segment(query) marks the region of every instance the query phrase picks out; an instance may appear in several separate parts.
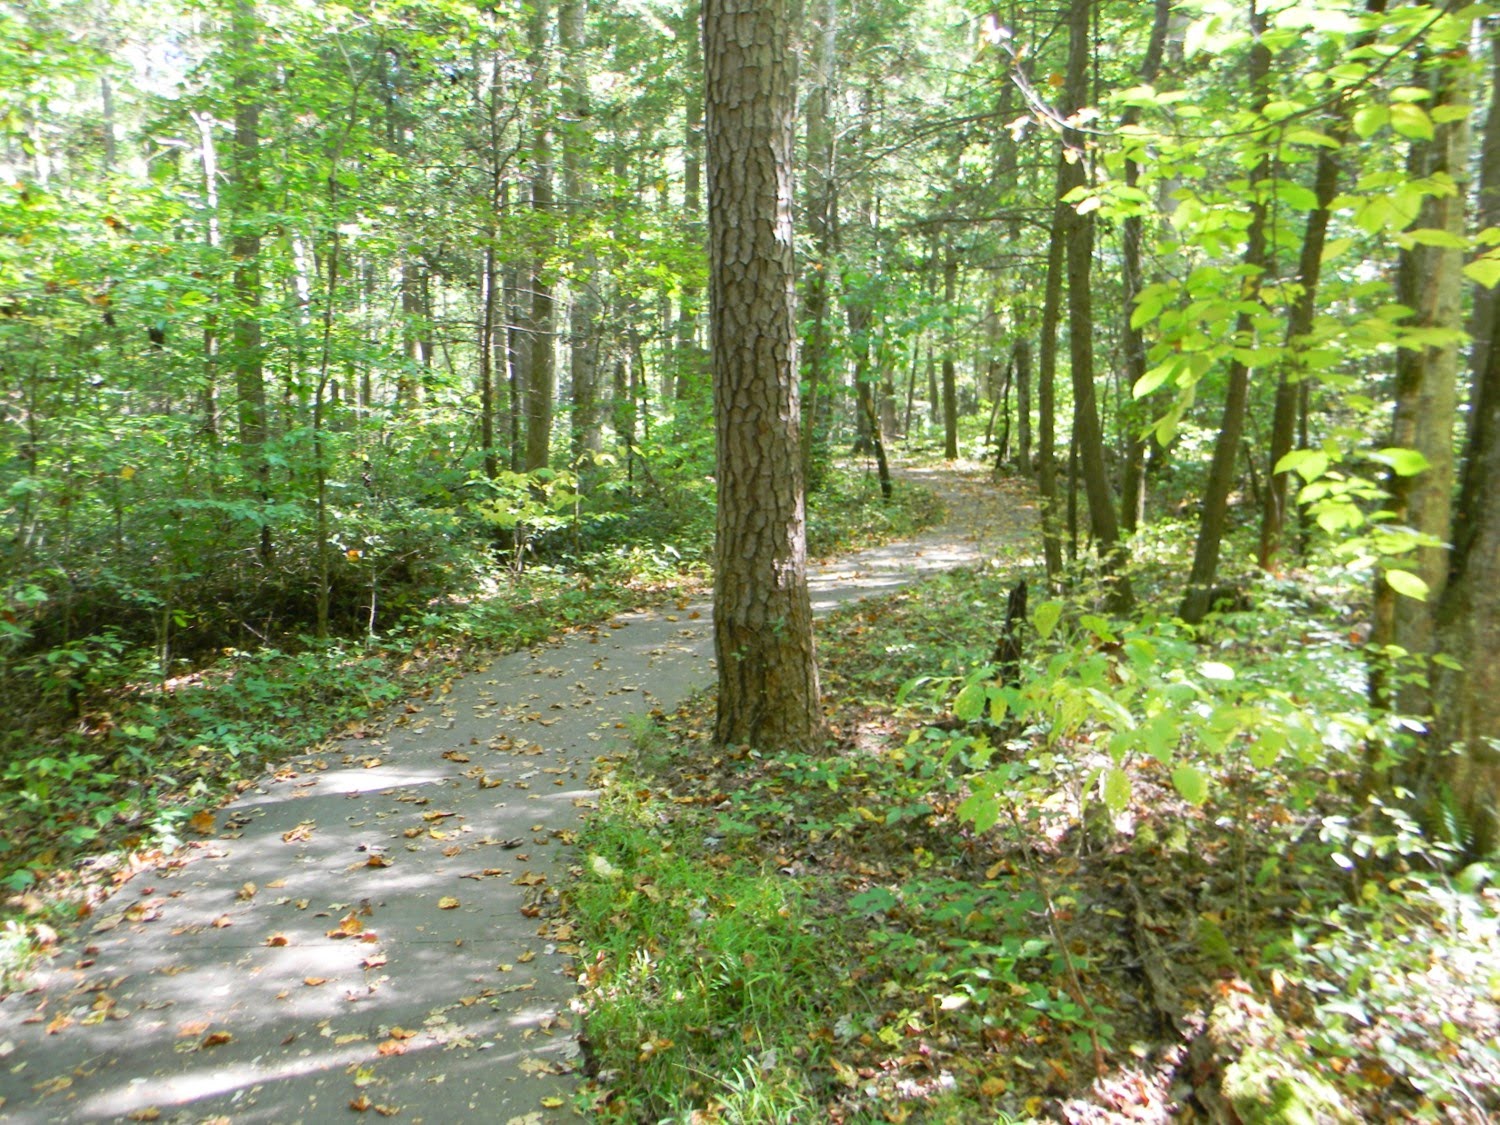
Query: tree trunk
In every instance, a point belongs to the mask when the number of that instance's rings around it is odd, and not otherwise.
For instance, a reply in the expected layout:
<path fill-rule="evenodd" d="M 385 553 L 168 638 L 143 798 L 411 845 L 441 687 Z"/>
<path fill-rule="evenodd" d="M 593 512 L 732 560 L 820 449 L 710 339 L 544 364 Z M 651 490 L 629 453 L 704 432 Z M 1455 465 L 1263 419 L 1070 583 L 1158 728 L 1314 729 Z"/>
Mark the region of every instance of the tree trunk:
<path fill-rule="evenodd" d="M 1431 545 L 1417 546 L 1413 558 L 1402 562 L 1428 585 L 1426 601 L 1398 595 L 1383 578 L 1376 581 L 1372 643 L 1381 651 L 1401 650 L 1422 662 L 1433 652 L 1434 641 L 1433 608 L 1442 601 L 1450 565 L 1449 546 L 1452 529 L 1453 437 L 1457 406 L 1458 345 L 1453 342 L 1398 352 L 1391 446 L 1420 452 L 1429 467 L 1413 475 L 1389 474 L 1385 482 L 1392 522 L 1429 539 Z M 1462 249 L 1416 245 L 1403 252 L 1398 277 L 1399 301 L 1415 311 L 1409 325 L 1419 329 L 1456 330 L 1462 328 Z M 1433 140 L 1413 148 L 1414 175 L 1451 176 L 1458 188 L 1452 195 L 1427 197 L 1414 227 L 1446 231 L 1458 245 L 1464 237 L 1469 130 L 1469 113 L 1436 125 Z M 1428 716 L 1433 701 L 1423 678 L 1400 674 L 1398 690 L 1391 691 L 1383 668 L 1378 668 L 1371 683 L 1373 702 L 1412 716 Z M 1441 57 L 1428 61 L 1434 90 L 1433 109 L 1469 106 L 1470 84 L 1467 60 Z"/>
<path fill-rule="evenodd" d="M 1461 488 L 1455 516 L 1453 566 L 1436 613 L 1437 649 L 1462 667 L 1434 666 L 1435 736 L 1424 764 L 1423 788 L 1429 801 L 1456 803 L 1473 837 L 1464 842 L 1475 855 L 1488 854 L 1500 844 L 1500 658 L 1500 517 L 1500 349 L 1487 349 L 1487 366 L 1473 396 L 1483 411 L 1471 419 Z M 1491 304 L 1491 323 L 1485 327 L 1492 340 L 1500 316 L 1500 304 Z M 1495 133 L 1498 124 L 1492 117 L 1486 128 Z"/>
<path fill-rule="evenodd" d="M 554 204 L 551 127 L 548 117 L 550 86 L 549 46 L 550 0 L 532 0 L 530 43 L 532 75 L 531 200 L 541 238 L 531 269 L 531 295 L 529 355 L 525 410 L 526 430 L 523 469 L 528 472 L 548 466 L 555 386 L 554 309 L 550 226 Z"/>
<path fill-rule="evenodd" d="M 1013 375 L 1016 391 L 1017 453 L 1016 463 L 1021 475 L 1027 478 L 1032 477 L 1032 393 L 1031 342 L 1023 337 L 1017 339 L 1013 346 L 1012 359 Z"/>
<path fill-rule="evenodd" d="M 231 190 L 234 217 L 230 251 L 235 263 L 232 284 L 237 308 L 231 330 L 231 348 L 236 377 L 238 435 L 243 463 L 262 504 L 270 501 L 270 467 L 265 448 L 269 434 L 259 307 L 261 284 L 260 274 L 262 185 L 260 170 L 260 117 L 259 20 L 254 0 L 235 0 L 231 15 L 231 43 L 235 57 L 233 82 L 234 130 Z M 274 552 L 270 524 L 262 518 L 258 549 L 263 565 L 270 562 Z"/>
<path fill-rule="evenodd" d="M 770 750 L 810 749 L 819 741 L 822 725 L 806 571 L 805 524 L 798 400 L 791 202 L 795 107 L 787 0 L 704 0 L 713 375 L 716 417 L 718 498 L 714 630 L 718 675 L 716 738 L 722 744 L 750 744 Z"/>
<path fill-rule="evenodd" d="M 586 457 L 602 447 L 597 400 L 599 302 L 595 286 L 597 258 L 582 229 L 582 220 L 588 215 L 591 191 L 583 170 L 589 145 L 589 95 L 584 64 L 587 0 L 563 0 L 559 18 L 559 32 L 564 74 L 566 124 L 562 134 L 564 196 L 571 227 L 587 246 L 569 281 L 569 371 L 572 397 L 571 450 L 575 462 L 581 466 Z"/>
<path fill-rule="evenodd" d="M 1062 224 L 1055 215 L 1049 236 L 1039 348 L 1037 477 L 1041 501 L 1041 515 L 1044 557 L 1049 586 L 1056 586 L 1063 568 L 1062 545 L 1059 528 L 1060 510 L 1055 453 L 1055 391 L 1058 324 L 1060 320 L 1064 261 L 1064 233 Z"/>
<path fill-rule="evenodd" d="M 1094 377 L 1092 291 L 1091 280 L 1094 228 L 1093 213 L 1083 214 L 1075 204 L 1062 201 L 1067 194 L 1086 185 L 1087 158 L 1083 136 L 1074 129 L 1063 130 L 1064 155 L 1059 164 L 1057 221 L 1065 232 L 1069 303 L 1070 368 L 1074 400 L 1073 439 L 1089 511 L 1090 529 L 1108 587 L 1110 607 L 1117 612 L 1127 609 L 1132 600 L 1128 579 L 1121 571 L 1126 560 L 1104 458 L 1103 439 L 1096 399 Z M 1091 51 L 1090 18 L 1094 0 L 1072 0 L 1069 16 L 1070 31 L 1065 113 L 1074 114 L 1083 107 Z"/>
<path fill-rule="evenodd" d="M 1222 541 L 1226 531 L 1229 497 L 1233 487 L 1248 403 L 1249 368 L 1241 358 L 1232 358 L 1228 367 L 1226 396 L 1202 505 L 1199 533 L 1180 616 L 1189 623 L 1198 624 L 1211 609 L 1211 592 L 1216 577 Z M 1254 195 L 1244 257 L 1249 292 L 1244 295 L 1256 303 L 1268 259 L 1265 233 L 1266 208 L 1258 190 L 1269 174 L 1269 158 L 1263 154 L 1249 173 L 1249 189 Z M 1266 19 L 1251 0 L 1250 19 L 1254 41 L 1250 51 L 1249 86 L 1258 109 L 1265 105 L 1270 52 L 1261 39 Z M 1254 316 L 1243 310 L 1236 319 L 1235 339 L 1248 348 L 1255 332 Z M 1265 138 L 1256 136 L 1256 143 L 1265 144 Z"/>
<path fill-rule="evenodd" d="M 1121 348 L 1123 352 L 1127 389 L 1133 389 L 1146 372 L 1146 347 L 1141 331 L 1132 321 L 1137 299 L 1142 289 L 1141 245 L 1143 236 L 1143 217 L 1133 213 L 1122 221 L 1122 305 Z M 1122 411 L 1126 433 L 1124 469 L 1121 492 L 1121 525 L 1127 535 L 1133 533 L 1144 519 L 1146 494 L 1145 464 L 1148 438 L 1141 433 L 1144 420 L 1134 406 L 1132 397 Z M 1155 0 L 1151 36 L 1139 70 L 1141 85 L 1154 86 L 1163 56 L 1171 7 L 1170 0 Z M 1132 150 L 1125 160 L 1124 181 L 1129 188 L 1139 183 L 1140 164 Z M 1139 122 L 1140 110 L 1132 105 L 1124 114 L 1122 125 L 1131 126 Z"/>
<path fill-rule="evenodd" d="M 1292 473 L 1275 471 L 1278 463 L 1292 450 L 1296 429 L 1300 383 L 1310 375 L 1306 370 L 1288 371 L 1288 366 L 1302 367 L 1294 353 L 1283 365 L 1275 394 L 1267 470 L 1267 484 L 1263 499 L 1258 564 L 1266 571 L 1274 570 L 1282 544 Z M 1338 190 L 1339 160 L 1337 149 L 1320 148 L 1315 174 L 1314 190 L 1318 203 L 1308 217 L 1299 257 L 1298 274 L 1299 290 L 1291 310 L 1286 331 L 1286 346 L 1292 350 L 1312 329 L 1331 204 Z M 1333 129 L 1330 135 L 1342 142 L 1345 132 L 1341 127 Z"/>
<path fill-rule="evenodd" d="M 958 458 L 958 414 L 956 372 L 954 353 L 957 346 L 954 328 L 954 304 L 956 297 L 956 282 L 958 270 L 958 257 L 950 235 L 945 241 L 943 272 L 944 296 L 944 349 L 942 363 L 942 413 L 944 432 L 944 456 L 951 460 Z"/>
<path fill-rule="evenodd" d="M 832 280 L 836 268 L 838 226 L 836 184 L 837 148 L 834 123 L 834 91 L 836 60 L 837 0 L 817 0 L 813 44 L 813 83 L 807 98 L 807 139 L 808 167 L 806 205 L 807 222 L 813 245 L 812 258 L 805 272 L 805 316 L 810 324 L 804 367 L 808 391 L 802 422 L 804 474 L 817 485 L 814 470 L 820 449 L 826 442 L 827 425 L 821 421 L 819 412 L 830 415 L 834 390 L 831 378 L 829 309 Z M 857 425 L 863 426 L 864 411 L 857 410 Z"/>

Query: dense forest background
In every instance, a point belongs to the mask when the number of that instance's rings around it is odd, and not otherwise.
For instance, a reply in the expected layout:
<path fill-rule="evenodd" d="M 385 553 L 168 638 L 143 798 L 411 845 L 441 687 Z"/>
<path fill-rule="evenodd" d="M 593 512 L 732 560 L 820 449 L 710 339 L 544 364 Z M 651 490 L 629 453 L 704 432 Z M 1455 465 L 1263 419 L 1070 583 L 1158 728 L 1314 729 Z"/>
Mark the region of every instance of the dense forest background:
<path fill-rule="evenodd" d="M 465 634 L 511 643 L 588 613 L 633 584 L 680 582 L 710 561 L 714 500 L 700 16 L 696 3 L 214 0 L 0 4 L 0 813 L 0 873 L 17 893 L 98 836 L 181 830 L 187 794 L 257 764 L 338 713 L 395 696 L 393 675 Z M 1187 708 L 1182 730 L 1163 726 L 1183 701 L 1166 677 L 1120 723 L 1119 754 L 1091 780 L 1116 810 L 1130 798 L 1124 757 L 1196 737 L 1218 747 L 1259 726 L 1257 766 L 1339 752 L 1361 798 L 1408 810 L 1456 863 L 1495 846 L 1500 785 L 1500 554 L 1500 349 L 1492 349 L 1500 274 L 1500 33 L 1488 8 L 1453 4 L 1072 0 L 1058 8 L 919 0 L 807 0 L 797 22 L 798 130 L 795 177 L 802 451 L 817 551 L 848 525 L 908 527 L 887 470 L 896 447 L 978 460 L 1034 482 L 1042 504 L 1041 586 L 1073 599 L 1093 651 L 1122 651 L 1108 620 L 1187 627 L 1236 614 L 1240 634 L 1301 638 L 1277 613 L 1317 614 L 1355 663 L 1309 664 L 1294 676 L 1333 676 L 1364 702 L 1329 728 L 1303 722 L 1292 686 L 1266 688 L 1256 717 Z M 953 708 L 963 723 L 1004 713 L 999 687 L 966 680 Z M 1181 762 L 1169 778 L 1176 797 L 1200 805 L 1210 794 L 1206 770 Z M 1086 693 L 1049 699 L 1063 725 L 1114 713 Z M 1049 607 L 1032 621 L 1045 643 L 1064 612 Z M 876 483 L 848 469 L 851 452 L 879 465 Z M 1228 655 L 1205 666 L 1209 682 L 1235 678 Z"/>

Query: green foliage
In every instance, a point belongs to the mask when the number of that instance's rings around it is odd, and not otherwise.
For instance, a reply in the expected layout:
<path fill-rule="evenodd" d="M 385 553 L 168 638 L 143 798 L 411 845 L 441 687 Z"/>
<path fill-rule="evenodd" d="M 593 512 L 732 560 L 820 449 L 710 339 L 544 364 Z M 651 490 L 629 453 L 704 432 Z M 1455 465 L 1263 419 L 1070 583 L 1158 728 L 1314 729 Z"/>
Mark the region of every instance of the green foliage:
<path fill-rule="evenodd" d="M 585 857 L 582 876 L 570 890 L 570 901 L 595 957 L 585 975 L 588 1032 L 603 1087 L 622 1086 L 600 1106 L 612 1114 L 656 1119 L 710 1101 L 731 1119 L 770 1122 L 817 1104 L 809 1095 L 804 1025 L 816 1008 L 813 997 L 837 985 L 839 957 L 834 936 L 808 918 L 796 888 L 774 872 L 708 861 L 696 851 L 683 853 L 652 830 L 663 810 L 655 801 L 636 795 L 636 782 L 622 771 L 613 775 L 605 790 L 602 814 L 592 820 L 578 842 Z"/>

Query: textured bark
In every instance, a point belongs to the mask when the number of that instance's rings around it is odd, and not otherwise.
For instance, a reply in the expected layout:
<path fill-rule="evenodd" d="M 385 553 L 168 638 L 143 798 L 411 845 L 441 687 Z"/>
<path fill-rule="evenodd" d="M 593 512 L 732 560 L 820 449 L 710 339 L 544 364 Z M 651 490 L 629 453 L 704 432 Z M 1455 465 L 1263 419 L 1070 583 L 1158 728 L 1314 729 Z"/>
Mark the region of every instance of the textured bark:
<path fill-rule="evenodd" d="M 818 741 L 822 726 L 806 572 L 805 523 L 797 380 L 792 229 L 793 76 L 786 0 L 706 0 L 704 7 L 713 374 L 716 425 L 718 500 L 714 631 L 718 673 L 717 740 L 724 744 L 751 744 L 774 750 L 810 748 Z"/>
<path fill-rule="evenodd" d="M 1476 195 L 1476 212 L 1471 225 L 1473 230 L 1483 230 L 1500 224 L 1500 25 L 1493 25 L 1489 35 L 1491 58 L 1491 96 L 1481 149 L 1479 190 Z M 1493 289 L 1477 284 L 1474 288 L 1470 331 L 1473 339 L 1470 355 L 1472 382 L 1469 417 L 1471 426 L 1479 416 L 1483 403 L 1490 350 L 1495 333 L 1496 309 L 1500 304 L 1500 295 Z"/>
<path fill-rule="evenodd" d="M 1442 600 L 1450 566 L 1449 545 L 1452 528 L 1454 469 L 1453 440 L 1457 406 L 1458 344 L 1402 350 L 1398 356 L 1391 446 L 1421 452 L 1430 467 L 1414 476 L 1389 475 L 1385 482 L 1394 523 L 1431 537 L 1437 545 L 1418 547 L 1413 558 L 1402 562 L 1428 584 L 1427 601 L 1398 596 L 1383 579 L 1376 582 L 1372 642 L 1382 650 L 1399 649 L 1421 661 L 1432 652 L 1435 639 L 1433 609 Z M 1399 301 L 1416 311 L 1409 322 L 1413 327 L 1455 330 L 1462 327 L 1462 250 L 1418 245 L 1403 252 L 1398 277 Z M 1458 187 L 1454 194 L 1426 198 L 1414 227 L 1443 229 L 1459 240 L 1464 236 L 1469 129 L 1467 113 L 1460 119 L 1437 125 L 1433 140 L 1413 150 L 1413 172 L 1422 176 L 1450 175 Z M 1422 680 L 1402 675 L 1398 689 L 1390 692 L 1382 671 L 1372 679 L 1372 695 L 1377 705 L 1394 707 L 1404 714 L 1422 716 L 1431 713 L 1432 695 Z M 1434 108 L 1468 104 L 1470 91 L 1469 68 L 1442 58 L 1429 62 Z"/>
<path fill-rule="evenodd" d="M 1127 389 L 1134 388 L 1147 370 L 1145 341 L 1141 332 L 1131 321 L 1143 284 L 1141 258 L 1144 219 L 1139 215 L 1129 215 L 1122 222 L 1122 306 L 1124 312 L 1121 339 Z M 1133 533 L 1145 518 L 1147 437 L 1142 433 L 1143 419 L 1131 400 L 1123 409 L 1126 432 L 1125 463 L 1121 491 L 1121 525 L 1126 534 Z M 1170 0 L 1155 0 L 1152 31 L 1139 71 L 1141 84 L 1151 86 L 1155 84 L 1164 51 L 1171 7 Z M 1139 182 L 1140 163 L 1132 157 L 1126 157 L 1124 176 L 1126 186 L 1135 187 Z M 1121 125 L 1130 126 L 1139 122 L 1140 110 L 1132 105 L 1125 113 Z"/>
<path fill-rule="evenodd" d="M 554 297 L 549 235 L 545 233 L 532 265 L 529 350 L 525 410 L 525 450 L 522 466 L 527 472 L 548 466 L 555 386 Z M 538 226 L 545 230 L 555 202 L 552 147 L 548 106 L 551 81 L 547 45 L 550 28 L 550 0 L 532 0 L 530 40 L 532 74 L 531 203 L 539 218 Z"/>
<path fill-rule="evenodd" d="M 836 60 L 837 5 L 834 0 L 817 0 L 812 66 L 813 80 L 807 99 L 807 141 L 808 165 L 806 205 L 807 222 L 813 245 L 812 260 L 805 271 L 804 304 L 810 327 L 803 364 L 808 392 L 803 411 L 804 472 L 809 472 L 819 459 L 814 451 L 825 444 L 827 426 L 819 416 L 830 415 L 833 389 L 831 376 L 829 307 L 832 276 L 837 267 L 838 205 L 836 190 L 837 152 L 834 118 L 834 91 Z M 857 427 L 863 427 L 864 410 L 856 409 Z"/>
<path fill-rule="evenodd" d="M 685 68 L 683 161 L 684 171 L 683 219 L 696 245 L 703 245 L 702 214 L 702 151 L 703 139 L 702 74 L 703 68 L 701 44 L 697 31 L 701 14 L 701 0 L 690 0 L 686 8 L 690 27 L 684 37 L 686 52 Z M 683 284 L 677 327 L 677 372 L 676 389 L 678 399 L 702 399 L 704 388 L 703 357 L 698 335 L 698 323 L 702 301 L 701 291 L 697 285 Z"/>
<path fill-rule="evenodd" d="M 1030 342 L 1023 337 L 1015 341 L 1012 354 L 1013 376 L 1016 392 L 1017 444 L 1017 465 L 1021 474 L 1026 477 L 1032 476 L 1032 378 L 1031 361 L 1032 351 Z"/>
<path fill-rule="evenodd" d="M 956 372 L 954 353 L 957 346 L 954 329 L 954 306 L 958 268 L 957 254 L 950 235 L 945 244 L 943 273 L 944 293 L 944 350 L 942 362 L 942 384 L 941 391 L 945 457 L 955 460 L 958 456 L 957 424 L 958 418 Z"/>
<path fill-rule="evenodd" d="M 1237 357 L 1230 360 L 1224 405 L 1203 499 L 1194 558 L 1179 615 L 1189 623 L 1199 623 L 1210 611 L 1222 543 L 1226 530 L 1229 497 L 1233 487 L 1247 410 L 1250 372 L 1245 362 Z M 1243 261 L 1249 274 L 1245 298 L 1258 302 L 1257 296 L 1268 259 L 1266 240 L 1266 207 L 1258 193 L 1250 205 L 1252 214 Z M 1264 14 L 1256 10 L 1252 1 L 1251 24 L 1255 38 L 1249 60 L 1249 86 L 1259 108 L 1266 104 L 1265 88 L 1270 66 L 1270 53 L 1260 37 L 1265 25 Z M 1246 310 L 1237 316 L 1234 338 L 1249 347 L 1255 329 L 1253 316 Z M 1263 156 L 1249 173 L 1250 191 L 1254 194 L 1269 174 L 1268 160 Z"/>
<path fill-rule="evenodd" d="M 1297 370 L 1290 371 L 1283 365 L 1275 395 L 1267 469 L 1267 485 L 1263 499 L 1258 563 L 1264 570 L 1274 570 L 1281 547 L 1286 518 L 1291 473 L 1274 471 L 1277 464 L 1292 449 L 1295 438 L 1300 384 L 1308 372 Z M 1338 150 L 1321 148 L 1316 166 L 1314 189 L 1318 206 L 1309 214 L 1299 255 L 1298 278 L 1299 290 L 1288 319 L 1285 343 L 1291 348 L 1311 331 L 1316 310 L 1316 301 L 1331 204 L 1337 192 L 1339 173 Z M 1330 134 L 1342 142 L 1345 131 L 1339 126 Z"/>
<path fill-rule="evenodd" d="M 1426 764 L 1426 789 L 1442 783 L 1462 810 L 1473 835 L 1473 851 L 1483 855 L 1500 845 L 1500 658 L 1500 519 L 1500 349 L 1490 348 L 1486 368 L 1472 398 L 1481 404 L 1481 412 L 1472 418 L 1455 521 L 1453 566 L 1437 615 L 1437 649 L 1460 663 L 1461 669 L 1435 668 L 1436 738 Z M 1500 306 L 1491 306 L 1490 334 L 1500 327 Z"/>
<path fill-rule="evenodd" d="M 575 462 L 601 447 L 601 428 L 598 408 L 599 302 L 595 285 L 597 258 L 588 239 L 588 247 L 571 275 L 568 337 L 572 411 L 572 452 Z M 559 14 L 559 34 L 563 60 L 566 125 L 563 132 L 563 176 L 565 203 L 572 227 L 578 229 L 590 206 L 591 189 L 583 170 L 588 147 L 589 94 L 584 65 L 587 0 L 564 0 Z"/>
<path fill-rule="evenodd" d="M 1058 325 L 1061 313 L 1064 252 L 1064 233 L 1061 221 L 1054 221 L 1049 236 L 1039 347 L 1038 395 L 1037 470 L 1038 487 L 1041 497 L 1041 517 L 1045 564 L 1049 585 L 1055 585 L 1060 577 L 1063 565 L 1059 523 L 1060 513 L 1055 444 L 1055 393 Z"/>
<path fill-rule="evenodd" d="M 242 460 L 262 502 L 270 500 L 270 467 L 264 450 L 269 432 L 259 311 L 261 282 L 260 270 L 262 185 L 260 171 L 260 72 L 258 60 L 259 20 L 254 0 L 235 0 L 231 15 L 231 44 L 235 56 L 233 84 L 234 128 L 231 191 L 233 222 L 230 250 L 235 263 L 232 284 L 235 300 L 235 313 L 231 329 L 231 351 L 236 383 L 238 436 Z M 269 562 L 274 550 L 269 524 L 262 523 L 258 551 L 263 562 Z"/>
<path fill-rule="evenodd" d="M 1062 201 L 1067 194 L 1085 185 L 1087 161 L 1084 139 L 1075 129 L 1063 130 L 1064 159 L 1058 164 L 1058 223 L 1064 228 L 1069 301 L 1070 374 L 1074 397 L 1073 439 L 1088 505 L 1090 530 L 1108 583 L 1110 607 L 1118 611 L 1128 608 L 1132 598 L 1128 580 L 1121 571 L 1126 557 L 1104 458 L 1103 436 L 1096 400 L 1094 372 L 1092 291 L 1091 278 L 1094 234 L 1093 213 L 1081 214 L 1077 206 Z M 1094 0 L 1072 0 L 1069 13 L 1070 39 L 1066 85 L 1067 114 L 1075 113 L 1083 106 L 1091 53 L 1090 18 Z"/>

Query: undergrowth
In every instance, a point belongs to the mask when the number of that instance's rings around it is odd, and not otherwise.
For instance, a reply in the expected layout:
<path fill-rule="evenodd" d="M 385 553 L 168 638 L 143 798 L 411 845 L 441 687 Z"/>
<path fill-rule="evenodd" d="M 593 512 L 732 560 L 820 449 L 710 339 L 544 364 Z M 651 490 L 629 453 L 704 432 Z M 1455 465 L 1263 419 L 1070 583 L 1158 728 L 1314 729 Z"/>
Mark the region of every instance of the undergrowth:
<path fill-rule="evenodd" d="M 250 647 L 227 646 L 197 661 L 175 658 L 163 670 L 160 649 L 113 625 L 65 644 L 28 649 L 24 629 L 0 614 L 0 690 L 8 699 L 0 747 L 0 990 L 36 950 L 51 943 L 107 884 L 109 870 L 130 863 L 133 852 L 177 846 L 194 812 L 215 806 L 260 771 L 352 722 L 370 722 L 396 699 L 429 691 L 441 681 L 490 657 L 706 582 L 711 500 L 665 473 L 650 485 L 662 495 L 630 506 L 630 520 L 607 518 L 608 511 L 574 525 L 564 521 L 525 543 L 526 566 L 479 534 L 471 542 L 442 545 L 444 587 L 425 595 L 387 628 L 319 641 L 294 629 Z M 811 516 L 829 550 L 906 533 L 937 511 L 901 488 L 894 504 L 874 503 L 866 474 L 839 469 L 811 502 Z M 396 604 L 413 599 L 391 588 L 380 595 Z"/>
<path fill-rule="evenodd" d="M 822 754 L 793 756 L 714 748 L 710 701 L 693 703 L 643 735 L 634 754 L 602 764 L 603 805 L 588 827 L 573 901 L 586 933 L 583 980 L 596 1109 L 604 1120 L 846 1121 L 1163 1120 L 1210 1106 L 1263 1119 L 1486 1121 L 1500 1113 L 1500 916 L 1490 868 L 1423 834 L 1396 803 L 1360 796 L 1370 747 L 1388 734 L 1364 708 L 1362 662 L 1337 582 L 1254 586 L 1254 614 L 1217 616 L 1199 631 L 1148 612 L 1130 624 L 1098 616 L 1087 596 L 1033 603 L 1020 682 L 1003 684 L 988 663 L 1013 577 L 993 570 L 952 574 L 843 611 L 820 626 L 820 662 L 834 733 Z M 744 1006 L 707 1004 L 752 946 L 751 967 L 778 957 L 788 976 Z"/>

